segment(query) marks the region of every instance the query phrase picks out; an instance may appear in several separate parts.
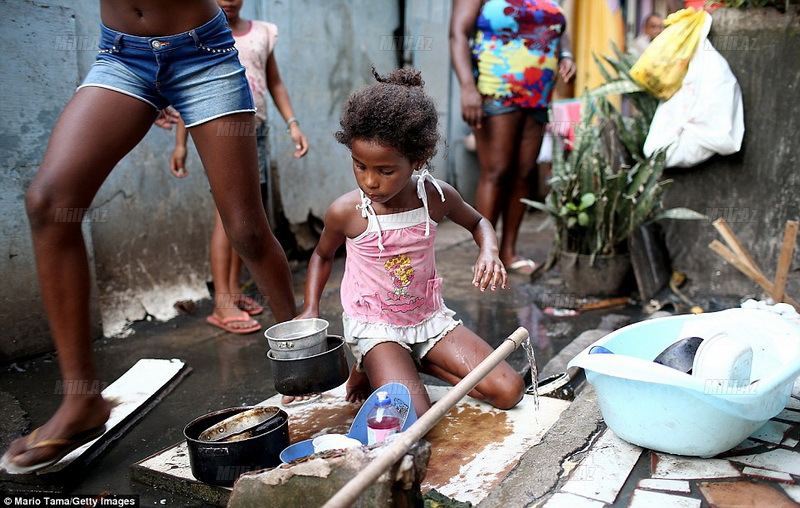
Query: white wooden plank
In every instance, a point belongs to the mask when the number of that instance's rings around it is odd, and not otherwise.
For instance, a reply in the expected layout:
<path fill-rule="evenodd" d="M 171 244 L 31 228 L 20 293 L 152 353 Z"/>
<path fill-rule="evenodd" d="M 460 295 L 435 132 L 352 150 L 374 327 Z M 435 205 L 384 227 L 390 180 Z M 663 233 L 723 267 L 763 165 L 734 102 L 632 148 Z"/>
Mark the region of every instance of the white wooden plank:
<path fill-rule="evenodd" d="M 40 471 L 39 474 L 52 473 L 60 471 L 67 467 L 98 443 L 123 426 L 126 420 L 176 376 L 186 365 L 179 359 L 141 359 L 125 373 L 102 391 L 103 397 L 115 404 L 106 425 L 106 430 L 104 434 L 92 441 L 74 450 L 53 466 Z"/>

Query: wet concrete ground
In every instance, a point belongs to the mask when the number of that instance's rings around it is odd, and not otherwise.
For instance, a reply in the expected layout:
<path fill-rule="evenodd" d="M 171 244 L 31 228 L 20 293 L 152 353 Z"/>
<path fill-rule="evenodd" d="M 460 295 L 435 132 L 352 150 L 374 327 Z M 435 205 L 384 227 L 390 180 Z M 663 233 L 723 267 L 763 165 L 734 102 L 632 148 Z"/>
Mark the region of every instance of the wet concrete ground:
<path fill-rule="evenodd" d="M 111 383 L 142 358 L 179 358 L 193 371 L 135 426 L 113 445 L 71 487 L 71 492 L 83 494 L 138 494 L 142 505 L 199 506 L 203 504 L 130 481 L 127 473 L 130 465 L 183 440 L 182 430 L 186 423 L 203 414 L 229 407 L 260 402 L 276 394 L 266 356 L 268 346 L 261 333 L 238 337 L 207 325 L 204 318 L 211 312 L 211 300 L 199 301 L 195 315 L 184 315 L 164 323 L 136 323 L 132 327 L 135 333 L 126 338 L 106 338 L 95 342 L 95 353 L 102 379 Z M 468 234 L 453 224 L 443 223 L 437 241 L 437 264 L 445 283 L 443 294 L 446 302 L 467 325 L 495 347 L 520 325 L 532 332 L 539 369 L 583 331 L 595 328 L 608 310 L 586 312 L 577 317 L 561 318 L 544 315 L 539 308 L 546 302 L 570 297 L 552 275 L 546 274 L 532 283 L 529 276 L 511 275 L 511 288 L 504 291 L 481 293 L 469 284 L 476 250 Z M 0 435 L 4 449 L 12 438 L 44 422 L 54 410 L 59 400 L 54 389 L 59 379 L 58 367 L 52 355 L 4 366 L 0 372 L 0 393 L 4 409 L 0 418 Z M 538 214 L 526 216 L 521 235 L 520 252 L 540 262 L 545 261 L 552 237 L 552 231 Z M 338 286 L 344 261 L 340 258 L 325 292 L 321 316 L 331 322 L 330 333 L 341 334 Z M 520 347 L 508 359 L 518 371 L 528 375 L 528 360 Z M 297 301 L 302 302 L 302 285 L 305 279 L 305 266 L 298 262 L 294 270 Z M 57 489 L 55 485 L 28 486 L 3 482 L 0 490 L 13 491 Z M 638 317 L 639 307 L 629 306 L 612 310 Z M 274 322 L 268 312 L 258 318 L 266 328 Z"/>

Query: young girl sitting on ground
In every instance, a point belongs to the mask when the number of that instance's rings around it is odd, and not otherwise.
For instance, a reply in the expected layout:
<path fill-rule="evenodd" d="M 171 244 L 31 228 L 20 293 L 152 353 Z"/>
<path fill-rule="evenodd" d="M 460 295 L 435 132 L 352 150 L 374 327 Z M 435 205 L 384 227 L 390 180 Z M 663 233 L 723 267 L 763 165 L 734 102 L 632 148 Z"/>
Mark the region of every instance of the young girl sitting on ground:
<path fill-rule="evenodd" d="M 441 292 L 442 279 L 437 277 L 434 259 L 434 241 L 437 225 L 446 217 L 471 232 L 480 252 L 473 268 L 473 284 L 482 291 L 506 287 L 507 273 L 499 258 L 497 241 L 492 225 L 464 200 L 453 187 L 432 177 L 427 168 L 438 143 L 437 114 L 433 101 L 425 94 L 420 72 L 400 68 L 384 78 L 374 73 L 378 82 L 350 94 L 340 122 L 342 130 L 336 133 L 337 140 L 351 150 L 355 178 L 359 188 L 336 199 L 326 212 L 323 233 L 309 263 L 304 307 L 299 317 L 319 317 L 319 302 L 338 247 L 346 243 L 347 257 L 341 292 L 345 338 L 356 359 L 347 386 L 347 398 L 352 402 L 362 402 L 373 388 L 393 381 L 407 385 L 418 416 L 429 410 L 431 403 L 417 369 L 455 385 L 494 350 L 484 341 L 465 327 L 443 303 Z M 523 378 L 505 361 L 493 369 L 469 394 L 505 410 L 516 405 L 524 394 Z"/>

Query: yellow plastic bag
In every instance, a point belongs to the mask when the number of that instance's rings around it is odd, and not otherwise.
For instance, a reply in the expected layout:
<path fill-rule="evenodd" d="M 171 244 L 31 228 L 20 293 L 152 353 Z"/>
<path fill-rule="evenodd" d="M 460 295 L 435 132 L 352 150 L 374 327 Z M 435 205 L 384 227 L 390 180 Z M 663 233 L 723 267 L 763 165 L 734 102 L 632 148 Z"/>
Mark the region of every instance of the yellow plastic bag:
<path fill-rule="evenodd" d="M 707 14 L 704 10 L 696 11 L 690 7 L 678 11 L 668 16 L 664 23 L 666 27 L 650 44 L 630 70 L 631 77 L 650 93 L 661 100 L 668 100 L 681 86 L 690 61 L 695 52 L 706 18 Z"/>

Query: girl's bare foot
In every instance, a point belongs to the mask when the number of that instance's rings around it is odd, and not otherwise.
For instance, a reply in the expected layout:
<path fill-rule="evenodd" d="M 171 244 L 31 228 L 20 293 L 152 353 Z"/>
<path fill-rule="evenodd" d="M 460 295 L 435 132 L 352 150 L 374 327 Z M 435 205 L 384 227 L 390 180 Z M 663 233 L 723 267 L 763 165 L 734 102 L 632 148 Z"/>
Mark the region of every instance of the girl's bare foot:
<path fill-rule="evenodd" d="M 281 402 L 284 406 L 300 404 L 301 403 L 306 403 L 319 398 L 320 394 L 309 394 L 305 395 L 299 395 L 295 396 L 285 395 L 282 397 Z"/>
<path fill-rule="evenodd" d="M 357 403 L 361 404 L 365 402 L 371 393 L 371 386 L 366 373 L 356 370 L 355 366 L 352 367 L 346 386 L 346 400 L 353 403 Z"/>

